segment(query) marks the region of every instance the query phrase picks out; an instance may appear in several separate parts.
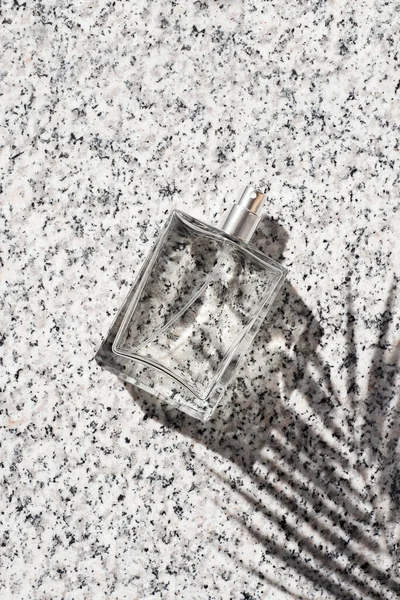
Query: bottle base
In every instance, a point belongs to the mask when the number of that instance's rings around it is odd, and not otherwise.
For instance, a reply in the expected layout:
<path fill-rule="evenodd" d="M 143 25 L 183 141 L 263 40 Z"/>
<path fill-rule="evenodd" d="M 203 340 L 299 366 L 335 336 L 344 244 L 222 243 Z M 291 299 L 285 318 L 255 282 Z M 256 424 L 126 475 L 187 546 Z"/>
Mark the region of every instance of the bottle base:
<path fill-rule="evenodd" d="M 215 393 L 205 400 L 201 400 L 191 394 L 180 385 L 174 380 L 154 367 L 133 361 L 128 361 L 108 350 L 104 342 L 96 354 L 95 359 L 98 365 L 107 370 L 122 380 L 150 394 L 162 402 L 165 402 L 194 418 L 204 422 L 210 419 L 220 399 L 221 394 Z"/>

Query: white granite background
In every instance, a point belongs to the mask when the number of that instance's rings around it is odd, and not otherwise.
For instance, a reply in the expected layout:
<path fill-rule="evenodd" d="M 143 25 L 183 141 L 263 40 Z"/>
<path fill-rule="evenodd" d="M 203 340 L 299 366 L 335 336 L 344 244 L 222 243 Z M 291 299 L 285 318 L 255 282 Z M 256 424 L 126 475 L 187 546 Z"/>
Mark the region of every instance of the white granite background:
<path fill-rule="evenodd" d="M 134 600 L 395 599 L 400 594 L 400 503 L 398 358 L 399 194 L 400 87 L 400 4 L 396 1 L 222 1 L 20 2 L 3 2 L 1 17 L 0 107 L 1 115 L 1 280 L 0 593 L 2 599 Z M 206 427 L 154 403 L 150 397 L 128 388 L 95 365 L 93 355 L 161 225 L 173 205 L 213 223 L 238 189 L 250 182 L 268 187 L 267 213 L 274 218 L 266 248 L 277 259 L 285 241 L 284 263 L 290 270 L 289 280 L 269 327 L 264 328 L 225 403 Z"/>

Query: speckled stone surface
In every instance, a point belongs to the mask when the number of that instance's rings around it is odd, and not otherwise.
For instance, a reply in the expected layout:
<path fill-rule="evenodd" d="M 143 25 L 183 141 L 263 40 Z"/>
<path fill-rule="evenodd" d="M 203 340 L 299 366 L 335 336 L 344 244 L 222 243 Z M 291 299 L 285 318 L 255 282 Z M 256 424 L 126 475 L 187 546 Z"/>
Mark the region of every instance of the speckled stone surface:
<path fill-rule="evenodd" d="M 1 277 L 0 593 L 2 600 L 109 600 L 397 599 L 400 593 L 399 344 L 399 248 L 395 238 L 399 231 L 400 49 L 400 3 L 380 1 L 245 2 L 241 1 L 63 2 L 38 3 L 4 2 L 1 18 L 0 111 L 2 120 L 0 157 Z M 250 182 L 268 188 L 267 214 L 255 243 L 290 269 L 289 281 L 216 417 L 205 425 L 153 401 L 97 367 L 93 356 L 169 211 L 175 206 L 214 224 L 240 188 Z"/>

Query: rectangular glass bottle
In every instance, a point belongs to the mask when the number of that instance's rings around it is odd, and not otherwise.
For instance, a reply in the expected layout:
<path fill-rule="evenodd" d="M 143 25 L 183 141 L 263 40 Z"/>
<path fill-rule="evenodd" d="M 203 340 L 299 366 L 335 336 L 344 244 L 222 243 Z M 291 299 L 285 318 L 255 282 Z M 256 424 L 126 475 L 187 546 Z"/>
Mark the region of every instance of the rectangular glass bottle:
<path fill-rule="evenodd" d="M 261 194 L 247 187 L 244 196 L 252 196 L 244 208 L 240 203 L 234 206 L 222 230 L 206 224 L 180 211 L 173 211 L 164 227 L 152 252 L 148 257 L 96 355 L 97 363 L 125 380 L 201 420 L 209 419 L 232 378 L 235 370 L 261 325 L 285 277 L 285 269 L 242 239 L 251 235 L 259 219 L 254 204 L 255 194 Z"/>

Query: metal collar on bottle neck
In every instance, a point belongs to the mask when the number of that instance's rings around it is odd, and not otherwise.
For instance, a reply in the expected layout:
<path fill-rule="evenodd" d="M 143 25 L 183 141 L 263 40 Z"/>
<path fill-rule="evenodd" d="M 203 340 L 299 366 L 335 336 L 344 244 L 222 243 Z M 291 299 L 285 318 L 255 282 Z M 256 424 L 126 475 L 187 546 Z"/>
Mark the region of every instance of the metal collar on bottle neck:
<path fill-rule="evenodd" d="M 249 242 L 260 221 L 261 217 L 259 213 L 263 204 L 265 196 L 262 192 L 257 190 L 251 186 L 247 186 L 237 203 L 233 204 L 221 227 L 223 231 L 244 241 Z"/>

